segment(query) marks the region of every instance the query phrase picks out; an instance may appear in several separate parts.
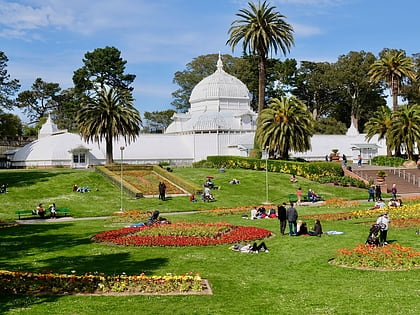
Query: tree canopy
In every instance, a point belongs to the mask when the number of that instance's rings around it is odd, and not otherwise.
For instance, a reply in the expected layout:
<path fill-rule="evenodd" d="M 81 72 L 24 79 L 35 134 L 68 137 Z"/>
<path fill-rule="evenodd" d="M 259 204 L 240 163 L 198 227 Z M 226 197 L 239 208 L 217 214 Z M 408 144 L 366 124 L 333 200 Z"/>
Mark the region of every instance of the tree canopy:
<path fill-rule="evenodd" d="M 140 114 L 133 104 L 133 99 L 129 91 L 124 89 L 104 88 L 91 98 L 85 98 L 81 108 L 76 117 L 79 132 L 86 141 L 92 141 L 99 142 L 105 139 L 106 149 L 106 164 L 113 164 L 113 140 L 121 137 L 128 143 L 136 139 L 140 131 L 140 125 L 141 121 Z"/>
<path fill-rule="evenodd" d="M 97 90 L 101 90 L 106 87 L 111 87 L 115 89 L 132 91 L 134 89 L 130 86 L 137 77 L 133 74 L 124 74 L 127 61 L 123 60 L 121 56 L 121 52 L 115 47 L 106 46 L 105 48 L 97 48 L 92 52 L 87 52 L 85 55 L 83 60 L 84 66 L 75 71 L 73 77 L 73 81 L 76 93 L 81 93 L 86 95 L 95 94 Z"/>
<path fill-rule="evenodd" d="M 17 104 L 19 108 L 23 109 L 23 111 L 30 120 L 30 123 L 35 123 L 39 121 L 43 116 L 54 111 L 56 111 L 58 106 L 57 97 L 61 89 L 58 83 L 46 82 L 40 78 L 37 78 L 33 84 L 31 90 L 27 90 L 22 92 L 18 94 L 17 100 Z"/>
<path fill-rule="evenodd" d="M 313 134 L 313 121 L 310 113 L 304 103 L 294 97 L 282 97 L 279 99 L 272 99 L 270 105 L 259 113 L 256 134 L 256 142 L 260 148 L 267 148 L 272 155 L 277 155 L 283 159 L 288 159 L 290 150 L 298 152 L 305 152 L 311 148 L 311 141 L 310 139 Z"/>
<path fill-rule="evenodd" d="M 243 52 L 258 56 L 259 83 L 258 98 L 258 113 L 265 107 L 266 71 L 266 62 L 270 51 L 274 51 L 275 55 L 279 50 L 285 55 L 294 44 L 293 31 L 293 27 L 285 21 L 285 16 L 274 10 L 277 8 L 269 5 L 266 0 L 262 2 L 258 1 L 258 3 L 248 2 L 249 9 L 242 9 L 236 14 L 239 19 L 233 21 L 228 31 L 229 37 L 227 44 L 231 46 L 233 50 L 241 41 Z"/>
<path fill-rule="evenodd" d="M 16 105 L 15 101 L 13 97 L 18 91 L 20 87 L 19 81 L 15 79 L 11 79 L 6 69 L 7 65 L 8 59 L 4 52 L 0 51 L 0 109 L 12 109 Z"/>

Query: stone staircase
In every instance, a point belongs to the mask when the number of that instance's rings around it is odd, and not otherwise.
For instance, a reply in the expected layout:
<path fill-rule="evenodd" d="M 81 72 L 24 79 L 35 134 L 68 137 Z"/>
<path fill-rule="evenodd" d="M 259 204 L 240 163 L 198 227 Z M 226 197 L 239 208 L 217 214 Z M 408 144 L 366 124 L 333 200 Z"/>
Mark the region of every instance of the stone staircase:
<path fill-rule="evenodd" d="M 397 168 L 374 166 L 363 166 L 360 168 L 357 167 L 352 169 L 353 173 L 368 181 L 372 180 L 376 185 L 376 174 L 379 169 L 383 169 L 388 174 L 383 185 L 382 183 L 383 189 L 381 190 L 389 192 L 393 184 L 396 184 L 398 194 L 420 194 L 420 170 L 416 168 Z"/>

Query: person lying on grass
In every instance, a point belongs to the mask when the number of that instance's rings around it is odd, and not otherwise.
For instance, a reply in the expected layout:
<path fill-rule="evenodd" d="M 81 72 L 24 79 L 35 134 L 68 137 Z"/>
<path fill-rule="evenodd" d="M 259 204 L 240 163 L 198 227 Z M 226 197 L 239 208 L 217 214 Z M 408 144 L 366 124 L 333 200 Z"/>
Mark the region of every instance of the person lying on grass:
<path fill-rule="evenodd" d="M 231 248 L 232 250 L 244 253 L 250 253 L 267 252 L 268 254 L 268 249 L 265 243 L 264 242 L 260 242 L 262 243 L 258 245 L 257 244 L 255 241 L 252 246 L 249 242 L 245 245 L 239 243 L 231 246 Z"/>

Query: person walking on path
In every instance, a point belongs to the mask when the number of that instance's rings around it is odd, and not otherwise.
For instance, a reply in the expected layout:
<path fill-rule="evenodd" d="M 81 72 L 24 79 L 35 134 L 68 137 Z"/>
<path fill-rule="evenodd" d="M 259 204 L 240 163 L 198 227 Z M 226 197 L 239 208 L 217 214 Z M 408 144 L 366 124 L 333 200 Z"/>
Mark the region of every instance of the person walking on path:
<path fill-rule="evenodd" d="M 297 225 L 298 213 L 296 209 L 294 206 L 293 202 L 290 202 L 290 207 L 287 209 L 286 214 L 287 219 L 289 227 L 289 232 L 290 236 L 296 235 L 297 233 Z"/>
<path fill-rule="evenodd" d="M 362 167 L 362 156 L 360 155 L 358 155 L 358 164 L 357 162 L 358 166 L 358 167 Z"/>
<path fill-rule="evenodd" d="M 375 194 L 374 196 L 375 192 L 374 185 L 371 185 L 368 190 L 369 195 L 368 200 L 368 202 L 372 201 L 370 200 L 375 201 Z"/>
<path fill-rule="evenodd" d="M 300 205 L 301 205 L 302 195 L 302 191 L 301 187 L 299 187 L 296 192 L 297 198 L 297 204 Z"/>
<path fill-rule="evenodd" d="M 387 245 L 387 233 L 389 228 L 389 224 L 391 220 L 388 216 L 388 214 L 387 212 L 383 212 L 378 218 L 376 222 L 380 227 L 380 230 L 379 241 L 381 245 Z"/>
<path fill-rule="evenodd" d="M 395 182 L 392 186 L 391 190 L 392 198 L 392 199 L 396 200 L 397 198 L 397 190 Z"/>
<path fill-rule="evenodd" d="M 285 231 L 287 218 L 286 213 L 286 203 L 282 203 L 284 204 L 278 206 L 278 218 L 280 222 L 280 233 L 281 235 L 285 235 Z"/>

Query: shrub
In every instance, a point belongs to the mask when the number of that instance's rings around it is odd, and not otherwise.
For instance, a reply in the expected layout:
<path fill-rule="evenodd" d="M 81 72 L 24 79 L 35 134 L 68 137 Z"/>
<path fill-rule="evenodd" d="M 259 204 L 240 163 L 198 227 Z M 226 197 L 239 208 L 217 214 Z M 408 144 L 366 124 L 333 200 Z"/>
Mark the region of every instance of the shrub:
<path fill-rule="evenodd" d="M 383 166 L 393 166 L 395 167 L 402 166 L 406 159 L 399 157 L 394 157 L 380 156 L 376 156 L 371 159 L 372 164 Z"/>
<path fill-rule="evenodd" d="M 327 176 L 343 176 L 343 171 L 339 163 L 319 162 L 301 162 L 289 160 L 269 160 L 234 156 L 210 156 L 206 159 L 213 164 L 217 168 L 221 167 L 232 168 L 241 168 L 255 170 L 266 170 L 266 166 L 269 172 L 277 172 L 289 174 L 293 174 L 313 180 L 314 179 Z"/>

